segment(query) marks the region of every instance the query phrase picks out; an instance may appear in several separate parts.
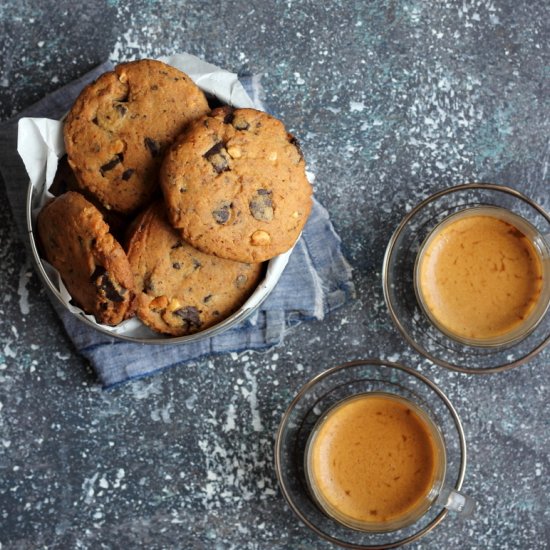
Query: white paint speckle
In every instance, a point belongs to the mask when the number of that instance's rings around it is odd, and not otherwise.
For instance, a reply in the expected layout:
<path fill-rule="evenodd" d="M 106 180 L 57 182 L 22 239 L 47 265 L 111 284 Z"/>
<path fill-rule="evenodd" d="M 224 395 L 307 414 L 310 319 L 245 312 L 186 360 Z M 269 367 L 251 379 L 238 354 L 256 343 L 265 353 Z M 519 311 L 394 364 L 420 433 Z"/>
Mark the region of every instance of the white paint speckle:
<path fill-rule="evenodd" d="M 300 73 L 296 72 L 295 71 L 294 75 L 296 82 L 298 85 L 302 85 L 305 84 L 305 80 L 301 77 Z"/>
<path fill-rule="evenodd" d="M 82 484 L 82 488 L 84 495 L 84 501 L 87 505 L 93 502 L 95 493 L 94 489 L 94 485 L 100 473 L 96 473 L 90 478 L 85 478 Z"/>
<path fill-rule="evenodd" d="M 29 260 L 26 260 L 24 264 L 21 268 L 19 274 L 18 290 L 19 300 L 19 305 L 20 311 L 22 315 L 27 315 L 30 310 L 28 299 L 28 292 L 27 285 L 31 276 L 30 265 Z"/>
<path fill-rule="evenodd" d="M 185 400 L 185 405 L 188 410 L 193 410 L 196 402 L 197 402 L 198 396 L 195 394 L 194 394 Z"/>
<path fill-rule="evenodd" d="M 10 346 L 10 343 L 12 342 L 8 342 L 4 345 L 3 352 L 6 357 L 8 357 L 15 358 L 17 355 L 16 351 L 12 350 Z"/>
<path fill-rule="evenodd" d="M 153 378 L 151 382 L 138 381 L 132 385 L 132 389 L 133 397 L 139 400 L 146 399 L 153 395 L 158 395 L 162 393 L 162 387 L 160 378 Z"/>
<path fill-rule="evenodd" d="M 163 407 L 158 408 L 151 411 L 150 416 L 152 420 L 157 422 L 161 421 L 164 423 L 171 423 L 171 414 L 173 411 L 173 405 L 171 402 Z"/>
<path fill-rule="evenodd" d="M 254 430 L 258 432 L 262 431 L 263 427 L 258 407 L 257 393 L 258 387 L 257 377 L 245 367 L 244 370 L 245 376 L 250 385 L 250 389 L 243 387 L 241 389 L 243 395 L 249 403 L 252 417 L 252 426 Z"/>
<path fill-rule="evenodd" d="M 223 426 L 223 430 L 224 432 L 228 432 L 234 430 L 235 428 L 236 409 L 234 405 L 230 404 L 228 407 L 226 421 L 225 425 Z"/>

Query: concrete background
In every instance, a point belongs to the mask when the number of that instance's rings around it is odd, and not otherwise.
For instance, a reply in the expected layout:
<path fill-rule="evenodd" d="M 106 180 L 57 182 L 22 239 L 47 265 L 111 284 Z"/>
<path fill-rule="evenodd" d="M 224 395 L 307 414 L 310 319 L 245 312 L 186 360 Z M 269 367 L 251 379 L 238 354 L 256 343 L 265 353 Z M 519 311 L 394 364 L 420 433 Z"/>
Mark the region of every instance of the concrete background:
<path fill-rule="evenodd" d="M 16 235 L 4 190 L 0 187 L 0 287 L 0 548 L 330 548 L 296 520 L 278 490 L 273 467 L 273 440 L 281 415 L 296 391 L 310 376 L 334 364 L 367 356 L 391 358 L 422 370 L 446 391 L 462 417 L 468 441 L 469 462 L 464 489 L 479 501 L 475 518 L 464 522 L 451 517 L 412 548 L 545 548 L 550 545 L 548 348 L 527 365 L 503 374 L 480 377 L 455 374 L 434 366 L 410 350 L 392 325 L 382 298 L 380 272 L 385 245 L 406 210 L 441 187 L 468 181 L 491 181 L 515 186 L 549 210 L 549 8 L 543 0 L 386 1 L 164 2 L 142 0 L 75 3 L 65 0 L 5 1 L 0 5 L 0 120 L 6 119 L 106 59 L 115 61 L 187 51 L 235 72 L 261 74 L 269 106 L 300 139 L 310 169 L 317 174 L 315 194 L 329 210 L 353 269 L 358 298 L 329 318 L 295 328 L 280 347 L 270 352 L 223 356 L 177 367 L 104 393 L 87 365 L 73 350 Z"/>

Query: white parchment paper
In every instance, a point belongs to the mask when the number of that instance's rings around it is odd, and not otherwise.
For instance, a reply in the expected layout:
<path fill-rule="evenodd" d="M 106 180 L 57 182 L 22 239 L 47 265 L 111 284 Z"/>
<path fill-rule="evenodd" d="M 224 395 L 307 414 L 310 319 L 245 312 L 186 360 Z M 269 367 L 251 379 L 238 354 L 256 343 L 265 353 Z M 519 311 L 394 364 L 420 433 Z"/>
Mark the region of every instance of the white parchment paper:
<path fill-rule="evenodd" d="M 48 200 L 54 197 L 49 191 L 57 170 L 58 161 L 65 153 L 62 131 L 63 122 L 44 118 L 24 118 L 19 121 L 17 150 L 23 161 L 30 179 L 32 203 L 28 209 L 31 218 L 28 222 L 30 239 L 34 242 L 34 230 L 38 213 Z M 162 58 L 160 60 L 188 74 L 202 90 L 215 96 L 222 102 L 238 108 L 258 108 L 244 89 L 236 74 L 226 71 L 189 54 L 184 53 Z M 152 332 L 136 318 L 130 319 L 114 327 L 98 324 L 93 316 L 85 314 L 82 310 L 70 303 L 71 297 L 62 281 L 58 271 L 37 255 L 36 246 L 32 246 L 36 262 L 42 266 L 50 283 L 50 287 L 69 311 L 78 316 L 82 316 L 93 324 L 114 335 L 118 334 L 133 338 L 155 338 L 166 340 L 166 337 Z M 291 250 L 269 261 L 265 278 L 241 309 L 232 316 L 241 316 L 246 310 L 253 311 L 273 289 L 287 264 Z"/>

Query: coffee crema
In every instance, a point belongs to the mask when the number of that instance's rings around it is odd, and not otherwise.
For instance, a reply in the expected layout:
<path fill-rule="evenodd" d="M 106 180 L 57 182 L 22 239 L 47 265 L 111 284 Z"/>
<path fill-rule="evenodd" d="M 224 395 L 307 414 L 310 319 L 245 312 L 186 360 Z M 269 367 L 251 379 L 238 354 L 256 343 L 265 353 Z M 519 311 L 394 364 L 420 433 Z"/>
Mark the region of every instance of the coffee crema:
<path fill-rule="evenodd" d="M 369 531 L 392 530 L 413 522 L 429 508 L 444 477 L 445 453 L 441 436 L 432 421 L 410 401 L 392 394 L 375 392 L 368 394 L 361 394 L 344 400 L 329 411 L 311 434 L 306 453 L 306 471 L 311 491 L 322 509 L 329 515 L 348 526 Z"/>
<path fill-rule="evenodd" d="M 463 211 L 451 216 L 436 228 L 423 247 L 418 260 L 416 272 L 416 287 L 420 302 L 433 322 L 451 336 L 476 344 L 499 340 L 518 330 L 533 312 L 540 298 L 543 287 L 543 266 L 540 253 L 525 229 L 514 222 L 520 218 L 501 208 L 487 207 Z"/>

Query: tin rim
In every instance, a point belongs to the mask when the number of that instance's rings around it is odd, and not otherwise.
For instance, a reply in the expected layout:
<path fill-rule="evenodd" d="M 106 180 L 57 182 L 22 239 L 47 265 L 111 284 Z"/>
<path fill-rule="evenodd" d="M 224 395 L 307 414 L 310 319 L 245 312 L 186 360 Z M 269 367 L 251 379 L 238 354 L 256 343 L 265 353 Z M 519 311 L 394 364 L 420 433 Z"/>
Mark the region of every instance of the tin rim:
<path fill-rule="evenodd" d="M 32 257 L 37 271 L 46 288 L 64 308 L 71 315 L 88 326 L 110 337 L 135 343 L 160 345 L 190 343 L 212 337 L 222 333 L 249 317 L 262 305 L 275 287 L 286 264 L 293 248 L 281 255 L 269 261 L 268 264 L 277 259 L 284 263 L 281 273 L 270 280 L 265 276 L 256 288 L 265 285 L 264 294 L 253 307 L 242 308 L 221 322 L 207 329 L 193 334 L 173 337 L 160 334 L 156 337 L 145 337 L 131 336 L 111 331 L 98 323 L 94 323 L 82 313 L 75 313 L 69 310 L 58 290 L 46 272 L 39 254 L 35 239 L 32 218 L 32 205 L 34 189 L 33 185 L 29 183 L 27 192 L 26 207 L 26 217 L 28 236 L 32 253 Z"/>

